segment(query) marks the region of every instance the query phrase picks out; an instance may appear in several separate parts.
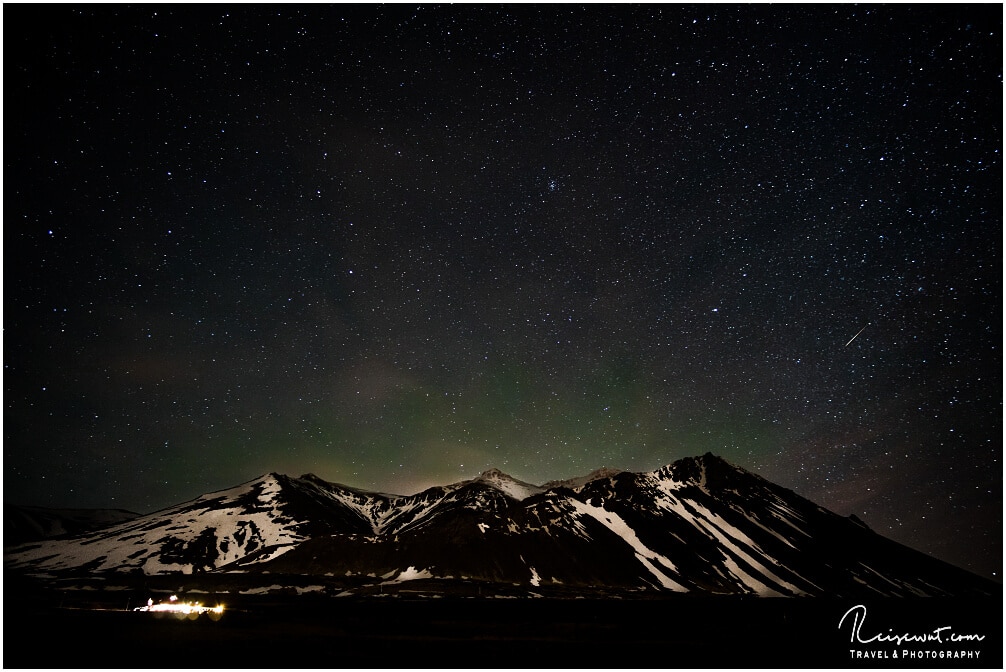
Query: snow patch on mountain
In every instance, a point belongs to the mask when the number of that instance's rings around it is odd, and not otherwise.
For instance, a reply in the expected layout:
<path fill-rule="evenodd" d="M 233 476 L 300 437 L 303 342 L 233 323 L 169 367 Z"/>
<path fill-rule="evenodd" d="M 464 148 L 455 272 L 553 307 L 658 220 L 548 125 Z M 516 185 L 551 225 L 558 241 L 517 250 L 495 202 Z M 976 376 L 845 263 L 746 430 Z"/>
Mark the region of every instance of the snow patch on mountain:
<path fill-rule="evenodd" d="M 297 544 L 287 544 L 289 545 L 277 546 L 264 553 L 253 558 L 248 564 L 259 564 L 268 562 L 296 548 Z"/>
<path fill-rule="evenodd" d="M 11 557 L 16 564 L 33 561 L 42 569 L 60 569 L 88 565 L 94 571 L 131 568 L 141 569 L 146 573 L 191 573 L 197 568 L 219 568 L 243 558 L 252 552 L 274 546 L 286 546 L 303 541 L 304 537 L 296 532 L 297 522 L 283 517 L 278 510 L 278 498 L 282 489 L 275 475 L 269 474 L 257 480 L 226 490 L 204 495 L 192 501 L 110 527 L 88 540 L 53 540 L 47 543 L 43 552 L 54 556 L 44 559 L 33 558 L 34 551 L 15 552 Z M 248 506 L 248 499 L 254 499 L 256 505 Z M 271 556 L 263 556 L 259 561 L 267 560 Z"/>
<path fill-rule="evenodd" d="M 414 566 L 410 566 L 406 569 L 399 572 L 391 572 L 384 577 L 393 576 L 395 577 L 383 582 L 385 585 L 390 584 L 396 584 L 414 580 L 434 578 L 433 574 L 427 569 L 417 570 Z"/>
<path fill-rule="evenodd" d="M 791 507 L 781 498 L 777 496 L 773 496 L 769 504 L 770 511 L 773 516 L 806 537 L 812 536 L 809 532 L 801 528 L 796 522 L 806 523 L 805 518 L 797 511 Z"/>
<path fill-rule="evenodd" d="M 578 513 L 592 517 L 624 540 L 635 551 L 637 559 L 656 577 L 663 587 L 678 592 L 687 592 L 687 588 L 676 582 L 652 563 L 658 562 L 666 569 L 676 574 L 678 570 L 670 560 L 645 546 L 638 538 L 636 534 L 622 518 L 616 514 L 601 507 L 592 506 L 590 499 L 585 503 L 575 500 L 569 500 Z"/>
<path fill-rule="evenodd" d="M 787 539 L 782 535 L 768 527 L 764 525 L 757 519 L 745 511 L 735 506 L 731 506 L 731 509 L 743 516 L 751 523 L 796 551 L 796 547 Z"/>
<path fill-rule="evenodd" d="M 864 569 L 871 575 L 895 588 L 900 588 L 908 590 L 917 596 L 926 597 L 932 594 L 917 589 L 908 583 L 901 582 L 897 582 L 882 574 L 864 563 L 859 562 L 858 566 Z M 870 581 L 868 585 L 876 585 L 877 581 Z"/>
<path fill-rule="evenodd" d="M 497 469 L 491 469 L 482 473 L 476 480 L 492 487 L 498 490 L 507 496 L 518 501 L 522 501 L 534 495 L 544 492 L 544 490 L 540 487 L 520 481 Z"/>
<path fill-rule="evenodd" d="M 766 565 L 780 565 L 779 561 L 765 553 L 759 546 L 740 530 L 695 500 L 684 501 L 674 496 L 667 488 L 660 488 L 660 496 L 656 500 L 656 506 L 675 513 L 708 536 L 716 540 L 726 552 L 723 552 L 724 562 L 730 572 L 746 586 L 759 595 L 785 595 L 754 576 L 753 572 L 758 574 L 795 595 L 807 595 L 806 591 L 782 579 Z M 745 570 L 736 562 L 735 558 L 747 564 L 751 571 Z M 795 549 L 794 545 L 784 539 L 778 534 L 773 535 Z M 786 522 L 795 529 L 799 529 L 787 519 Z M 745 515 L 748 520 L 755 522 L 751 516 Z"/>
<path fill-rule="evenodd" d="M 740 567 L 738 563 L 731 557 L 725 555 L 723 563 L 730 573 L 759 596 L 782 597 L 784 595 L 763 583 Z"/>
<path fill-rule="evenodd" d="M 278 584 L 274 584 L 269 586 L 265 586 L 237 591 L 241 594 L 248 595 L 254 595 L 267 594 L 273 592 L 286 590 L 286 587 Z"/>
<path fill-rule="evenodd" d="M 681 482 L 671 477 L 664 477 L 663 469 L 654 472 L 650 472 L 643 475 L 644 479 L 656 489 L 660 491 L 664 494 L 670 496 L 676 491 L 680 490 L 684 486 Z"/>
<path fill-rule="evenodd" d="M 141 566 L 144 574 L 149 575 L 165 573 L 173 573 L 192 574 L 192 566 L 188 564 L 172 563 L 161 562 L 159 556 L 155 554 L 146 556 Z"/>

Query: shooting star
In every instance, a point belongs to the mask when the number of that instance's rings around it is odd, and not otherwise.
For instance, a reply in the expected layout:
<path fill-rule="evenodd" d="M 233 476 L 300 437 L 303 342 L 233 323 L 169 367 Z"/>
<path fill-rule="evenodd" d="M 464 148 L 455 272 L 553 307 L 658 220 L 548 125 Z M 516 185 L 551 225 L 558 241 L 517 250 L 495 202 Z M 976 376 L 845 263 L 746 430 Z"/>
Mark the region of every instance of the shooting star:
<path fill-rule="evenodd" d="M 865 329 L 869 324 L 868 322 L 866 326 L 865 324 L 863 328 L 862 328 L 851 338 L 849 340 L 845 345 L 844 347 L 846 347 L 852 343 Z"/>

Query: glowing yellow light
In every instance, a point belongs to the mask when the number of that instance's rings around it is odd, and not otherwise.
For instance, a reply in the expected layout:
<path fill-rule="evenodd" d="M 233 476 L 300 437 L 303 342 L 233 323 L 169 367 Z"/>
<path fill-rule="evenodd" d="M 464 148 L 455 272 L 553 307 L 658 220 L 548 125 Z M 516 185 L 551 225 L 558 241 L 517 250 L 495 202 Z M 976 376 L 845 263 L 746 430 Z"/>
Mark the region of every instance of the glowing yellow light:
<path fill-rule="evenodd" d="M 222 604 L 212 608 L 204 606 L 199 602 L 179 602 L 177 596 L 171 596 L 169 602 L 154 604 L 151 598 L 146 606 L 136 608 L 135 611 L 162 612 L 172 613 L 180 616 L 188 615 L 193 618 L 203 613 L 222 614 L 224 608 Z"/>

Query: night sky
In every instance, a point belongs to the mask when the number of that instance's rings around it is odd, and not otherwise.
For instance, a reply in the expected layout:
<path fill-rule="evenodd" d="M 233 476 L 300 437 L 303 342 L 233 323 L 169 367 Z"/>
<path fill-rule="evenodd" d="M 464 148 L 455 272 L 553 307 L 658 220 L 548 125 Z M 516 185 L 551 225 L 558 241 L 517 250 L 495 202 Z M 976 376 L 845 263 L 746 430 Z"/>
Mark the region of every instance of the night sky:
<path fill-rule="evenodd" d="M 641 472 L 708 450 L 903 543 L 988 576 L 1002 577 L 1002 5 L 938 6 L 308 6 L 4 6 L 4 500 L 23 504 L 153 510 L 275 471 L 401 494 L 469 478 L 492 466 L 535 484 L 608 466 Z"/>

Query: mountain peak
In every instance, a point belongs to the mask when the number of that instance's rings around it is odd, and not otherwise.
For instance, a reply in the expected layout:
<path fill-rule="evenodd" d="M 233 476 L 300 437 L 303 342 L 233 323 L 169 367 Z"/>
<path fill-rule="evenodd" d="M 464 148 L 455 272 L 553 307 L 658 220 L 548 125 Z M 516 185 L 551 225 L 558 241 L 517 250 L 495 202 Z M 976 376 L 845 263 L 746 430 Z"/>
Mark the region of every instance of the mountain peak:
<path fill-rule="evenodd" d="M 602 478 L 609 478 L 617 475 L 623 472 L 623 470 L 609 467 L 600 467 L 586 476 L 590 480 L 594 480 Z"/>
<path fill-rule="evenodd" d="M 326 486 L 331 484 L 312 472 L 308 472 L 300 476 L 299 480 L 320 484 Z"/>
<path fill-rule="evenodd" d="M 577 491 L 590 482 L 600 479 L 613 477 L 623 472 L 623 470 L 607 467 L 601 467 L 584 476 L 575 477 L 566 479 L 549 481 L 543 484 L 541 488 L 546 490 L 551 488 L 564 487 Z"/>
<path fill-rule="evenodd" d="M 523 482 L 507 474 L 496 468 L 491 468 L 479 474 L 481 475 L 474 480 L 490 486 L 512 498 L 521 501 L 535 494 L 542 493 L 543 489 L 531 484 Z"/>
<path fill-rule="evenodd" d="M 691 456 L 681 458 L 656 470 L 656 474 L 672 478 L 678 481 L 694 481 L 704 483 L 707 471 L 721 472 L 725 470 L 730 471 L 744 471 L 723 458 L 712 453 L 708 452 L 700 456 Z"/>

